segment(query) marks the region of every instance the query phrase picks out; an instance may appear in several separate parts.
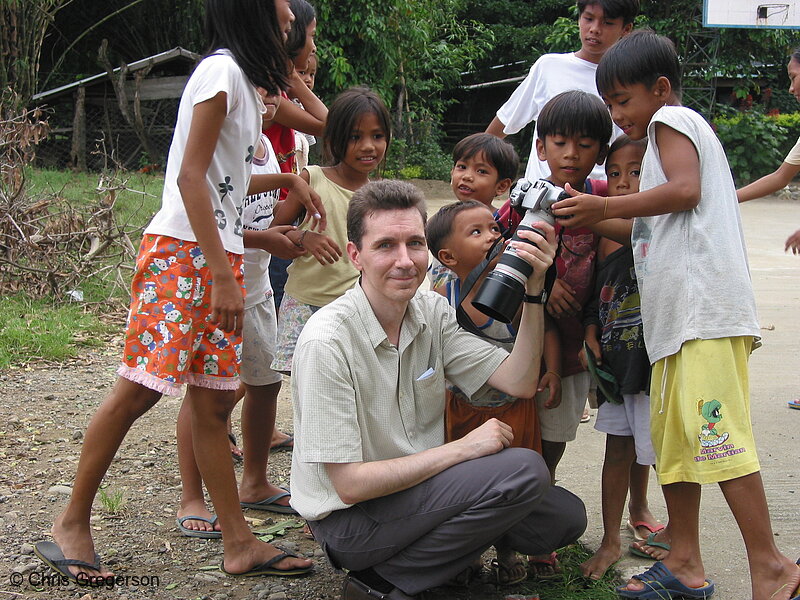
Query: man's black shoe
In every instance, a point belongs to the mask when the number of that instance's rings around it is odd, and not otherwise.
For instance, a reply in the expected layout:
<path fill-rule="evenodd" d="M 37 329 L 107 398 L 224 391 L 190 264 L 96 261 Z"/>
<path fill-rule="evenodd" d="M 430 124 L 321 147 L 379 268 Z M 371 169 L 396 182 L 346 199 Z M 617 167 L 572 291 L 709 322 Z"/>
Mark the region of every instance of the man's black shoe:
<path fill-rule="evenodd" d="M 383 593 L 371 588 L 357 579 L 348 575 L 345 578 L 342 590 L 342 600 L 368 600 L 372 599 L 389 600 L 389 594 Z"/>
<path fill-rule="evenodd" d="M 372 588 L 355 578 L 348 575 L 345 578 L 343 586 L 341 600 L 348 600 L 415 600 L 416 597 L 407 595 L 396 587 L 390 592 L 386 593 Z"/>

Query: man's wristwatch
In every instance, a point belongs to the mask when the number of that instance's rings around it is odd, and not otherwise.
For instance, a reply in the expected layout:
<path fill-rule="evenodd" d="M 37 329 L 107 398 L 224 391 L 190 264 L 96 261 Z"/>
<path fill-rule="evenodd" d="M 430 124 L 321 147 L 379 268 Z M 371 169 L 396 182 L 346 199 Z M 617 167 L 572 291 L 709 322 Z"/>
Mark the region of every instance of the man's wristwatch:
<path fill-rule="evenodd" d="M 547 303 L 548 294 L 546 289 L 542 289 L 542 291 L 537 295 L 532 295 L 524 294 L 523 299 L 525 303 L 541 304 L 543 305 Z"/>

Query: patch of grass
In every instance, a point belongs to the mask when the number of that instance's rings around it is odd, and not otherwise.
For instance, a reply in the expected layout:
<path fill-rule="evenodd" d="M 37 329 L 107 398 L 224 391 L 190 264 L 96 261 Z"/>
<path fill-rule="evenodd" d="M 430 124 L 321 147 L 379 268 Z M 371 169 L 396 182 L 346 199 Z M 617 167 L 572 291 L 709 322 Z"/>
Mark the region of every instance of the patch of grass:
<path fill-rule="evenodd" d="M 520 589 L 526 591 L 520 593 L 532 595 L 537 592 L 543 600 L 618 600 L 619 596 L 614 592 L 614 587 L 621 584 L 619 574 L 613 567 L 606 572 L 603 578 L 595 582 L 582 576 L 579 565 L 591 557 L 592 553 L 578 543 L 558 551 L 558 555 L 563 573 L 562 577 L 546 581 L 527 581 L 520 584 Z"/>
<path fill-rule="evenodd" d="M 25 171 L 27 190 L 29 196 L 58 194 L 75 206 L 91 205 L 99 199 L 98 185 L 100 180 L 100 173 L 80 173 L 65 171 L 32 168 Z M 163 174 L 145 174 L 133 172 L 125 172 L 120 174 L 121 179 L 129 189 L 120 191 L 115 204 L 116 217 L 122 222 L 129 222 L 135 226 L 145 226 L 160 207 L 164 181 Z"/>
<path fill-rule="evenodd" d="M 126 501 L 123 491 L 110 492 L 108 493 L 101 487 L 99 490 L 99 498 L 102 506 L 110 515 L 116 515 L 123 511 Z"/>
<path fill-rule="evenodd" d="M 55 305 L 50 301 L 42 299 L 33 299 L 21 294 L 0 297 L 0 368 L 36 360 L 60 361 L 75 356 L 80 347 L 95 347 L 105 344 L 104 336 L 109 332 L 109 326 L 102 323 L 98 316 L 75 304 Z"/>

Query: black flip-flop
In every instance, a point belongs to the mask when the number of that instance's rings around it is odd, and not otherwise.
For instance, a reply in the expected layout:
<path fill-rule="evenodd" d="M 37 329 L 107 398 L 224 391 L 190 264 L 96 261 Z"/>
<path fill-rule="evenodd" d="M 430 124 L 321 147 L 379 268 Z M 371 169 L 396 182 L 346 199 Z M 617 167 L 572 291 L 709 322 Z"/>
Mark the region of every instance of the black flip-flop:
<path fill-rule="evenodd" d="M 104 585 L 105 578 L 95 576 L 95 578 L 81 571 L 78 575 L 74 574 L 69 570 L 68 566 L 76 566 L 100 572 L 100 557 L 96 553 L 94 556 L 94 563 L 89 563 L 75 559 L 66 559 L 58 544 L 48 541 L 35 543 L 34 551 L 37 556 L 49 567 L 54 571 L 66 577 L 77 584 L 83 586 L 95 586 Z M 78 577 L 82 572 L 86 577 Z"/>
<path fill-rule="evenodd" d="M 215 530 L 196 530 L 185 527 L 184 523 L 188 520 L 194 520 L 204 522 L 214 526 L 219 518 L 215 515 L 210 519 L 198 516 L 190 515 L 175 519 L 176 523 L 183 536 L 205 539 L 220 539 L 222 536 L 222 532 Z"/>
<path fill-rule="evenodd" d="M 281 553 L 261 564 L 255 566 L 243 573 L 231 573 L 225 570 L 222 564 L 218 567 L 222 572 L 230 576 L 246 577 L 261 576 L 301 576 L 311 573 L 314 569 L 313 563 L 307 567 L 298 567 L 291 569 L 279 569 L 272 566 L 286 558 L 299 558 L 296 554 L 291 553 L 282 548 L 278 548 Z"/>

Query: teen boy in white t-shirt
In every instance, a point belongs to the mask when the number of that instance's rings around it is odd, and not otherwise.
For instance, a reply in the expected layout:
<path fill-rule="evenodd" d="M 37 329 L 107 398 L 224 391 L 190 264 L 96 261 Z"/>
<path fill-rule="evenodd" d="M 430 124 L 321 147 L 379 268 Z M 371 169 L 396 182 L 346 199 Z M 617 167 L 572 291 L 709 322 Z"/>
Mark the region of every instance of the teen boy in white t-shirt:
<path fill-rule="evenodd" d="M 528 75 L 500 109 L 485 131 L 501 138 L 518 132 L 531 122 L 537 119 L 541 109 L 551 98 L 565 91 L 579 89 L 599 96 L 595 82 L 595 73 L 599 62 L 605 52 L 619 39 L 630 32 L 635 18 L 639 11 L 639 0 L 577 0 L 581 46 L 579 51 L 572 53 L 542 55 L 533 65 Z M 524 176 L 531 181 L 547 177 L 550 171 L 545 161 L 538 160 L 534 143 Z M 604 165 L 596 165 L 589 178 L 605 180 Z M 619 135 L 619 130 L 615 125 L 611 141 Z M 538 139 L 535 131 L 533 139 Z"/>

